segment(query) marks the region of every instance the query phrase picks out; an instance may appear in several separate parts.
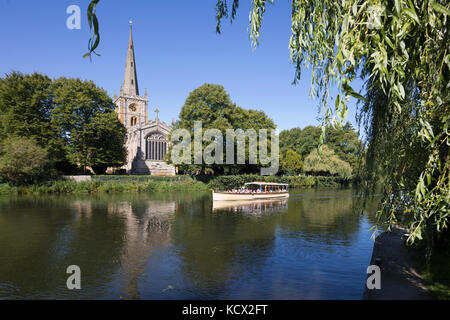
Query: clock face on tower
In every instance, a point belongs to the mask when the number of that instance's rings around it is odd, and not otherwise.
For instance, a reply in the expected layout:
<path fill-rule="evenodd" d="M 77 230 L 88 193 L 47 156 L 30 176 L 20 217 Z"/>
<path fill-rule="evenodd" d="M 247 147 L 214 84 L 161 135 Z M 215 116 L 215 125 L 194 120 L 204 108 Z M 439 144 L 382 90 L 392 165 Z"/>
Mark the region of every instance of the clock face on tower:
<path fill-rule="evenodd" d="M 136 107 L 133 105 L 132 105 L 129 107 L 130 111 L 135 112 L 136 111 Z"/>

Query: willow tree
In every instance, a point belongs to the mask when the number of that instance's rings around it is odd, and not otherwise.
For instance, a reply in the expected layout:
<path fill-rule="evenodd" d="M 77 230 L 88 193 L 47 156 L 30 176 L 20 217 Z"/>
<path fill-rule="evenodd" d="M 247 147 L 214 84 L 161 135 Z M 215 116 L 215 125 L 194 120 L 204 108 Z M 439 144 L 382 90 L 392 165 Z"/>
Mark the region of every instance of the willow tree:
<path fill-rule="evenodd" d="M 351 95 L 359 99 L 359 121 L 364 125 L 367 135 L 368 150 L 366 159 L 367 171 L 366 184 L 371 185 L 382 177 L 384 197 L 379 213 L 380 222 L 394 223 L 405 207 L 411 209 L 407 219 L 410 231 L 408 239 L 410 243 L 425 236 L 431 240 L 448 228 L 449 216 L 449 116 L 449 70 L 450 66 L 449 31 L 450 4 L 445 0 L 292 0 L 291 15 L 292 33 L 289 43 L 292 61 L 295 66 L 294 84 L 300 78 L 303 67 L 310 67 L 312 75 L 311 93 L 319 98 L 323 107 L 324 125 L 331 123 L 339 126 L 347 114 L 347 103 Z M 249 33 L 253 45 L 258 45 L 264 13 L 273 0 L 251 0 Z M 217 33 L 220 33 L 222 19 L 234 19 L 239 8 L 239 0 L 216 0 Z M 91 2 L 88 16 L 94 31 L 90 49 L 95 49 L 98 42 L 98 24 L 95 15 L 97 0 Z M 350 83 L 359 75 L 365 80 L 365 88 L 361 95 L 352 90 Z M 329 90 L 331 85 L 336 85 L 340 93 L 333 103 L 329 104 Z M 321 140 L 326 137 L 322 133 Z"/>
<path fill-rule="evenodd" d="M 374 186 L 381 177 L 384 197 L 378 215 L 380 222 L 389 224 L 397 221 L 399 214 L 410 212 L 406 218 L 410 232 L 408 239 L 410 243 L 425 236 L 431 242 L 444 230 L 448 232 L 450 192 L 449 183 L 449 124 L 450 120 L 449 77 L 450 66 L 449 27 L 450 4 L 446 1 L 414 0 L 292 0 L 292 33 L 289 44 L 292 62 L 295 66 L 295 81 L 299 80 L 303 66 L 310 67 L 312 72 L 311 93 L 320 98 L 323 109 L 325 124 L 331 123 L 339 125 L 346 116 L 349 97 L 353 96 L 360 100 L 358 118 L 364 126 L 367 136 L 368 150 L 366 162 L 367 167 L 366 186 Z M 274 1 L 253 0 L 251 4 L 250 21 L 250 36 L 254 45 L 258 44 L 263 16 L 269 4 Z M 235 19 L 240 0 L 233 0 L 230 13 L 227 0 L 218 0 L 216 8 L 217 16 L 217 31 L 220 32 L 220 23 L 223 18 Z M 349 85 L 359 75 L 366 81 L 363 95 L 356 93 Z M 336 85 L 340 92 L 333 105 L 328 105 L 330 85 Z"/>
<path fill-rule="evenodd" d="M 304 162 L 303 171 L 308 174 L 319 175 L 337 175 L 344 178 L 349 178 L 352 174 L 352 169 L 349 163 L 341 159 L 336 155 L 334 151 L 325 144 L 320 147 L 320 149 L 313 149 L 310 154 L 306 157 Z"/>

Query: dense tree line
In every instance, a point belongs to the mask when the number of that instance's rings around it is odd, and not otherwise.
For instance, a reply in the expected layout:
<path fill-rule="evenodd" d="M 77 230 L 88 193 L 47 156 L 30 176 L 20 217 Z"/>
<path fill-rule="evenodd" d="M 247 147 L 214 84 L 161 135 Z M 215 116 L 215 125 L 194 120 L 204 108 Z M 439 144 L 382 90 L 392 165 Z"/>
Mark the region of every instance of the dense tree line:
<path fill-rule="evenodd" d="M 194 154 L 193 141 L 191 141 L 191 164 L 182 165 L 178 166 L 181 171 L 221 174 L 237 174 L 258 173 L 262 163 L 249 164 L 249 138 L 245 142 L 245 164 L 238 164 L 236 160 L 237 152 L 237 139 L 234 143 L 235 157 L 234 164 L 227 164 L 225 160 L 226 133 L 228 129 L 241 129 L 245 131 L 252 128 L 257 131 L 261 129 L 275 129 L 276 125 L 264 112 L 251 109 L 245 109 L 234 104 L 223 86 L 212 84 L 204 84 L 191 92 L 187 98 L 180 112 L 179 120 L 174 123 L 173 129 L 187 129 L 193 138 L 194 125 L 195 121 L 201 121 L 203 133 L 206 129 L 218 129 L 223 137 L 223 158 L 224 164 L 194 164 Z M 355 172 L 361 160 L 362 144 L 351 124 L 347 123 L 340 128 L 328 127 L 326 139 L 327 147 L 319 149 L 324 153 L 325 158 L 319 161 L 317 151 L 322 130 L 319 126 L 308 126 L 303 129 L 297 128 L 282 131 L 279 135 L 279 152 L 278 157 L 280 167 L 278 173 L 288 175 L 297 175 L 302 172 L 314 175 L 338 175 L 344 177 L 349 177 Z M 202 140 L 202 152 L 210 145 L 210 141 Z M 309 157 L 307 171 L 304 167 L 304 162 Z M 171 149 L 168 155 L 168 161 L 171 161 Z M 262 141 L 258 139 L 259 148 Z"/>
<path fill-rule="evenodd" d="M 4 180 L 14 183 L 30 183 L 64 173 L 66 174 L 85 171 L 88 167 L 97 173 L 102 173 L 110 166 L 121 166 L 126 160 L 126 151 L 124 147 L 126 131 L 114 111 L 115 106 L 106 92 L 91 81 L 63 78 L 53 80 L 39 73 L 27 74 L 13 72 L 0 79 L 0 175 Z"/>
<path fill-rule="evenodd" d="M 298 173 L 302 171 L 314 174 L 324 175 L 331 174 L 342 174 L 349 175 L 353 172 L 355 174 L 360 171 L 362 160 L 363 162 L 364 150 L 363 145 L 354 129 L 349 122 L 340 127 L 327 126 L 323 144 L 326 144 L 325 154 L 329 157 L 327 162 L 322 161 L 318 162 L 308 162 L 311 164 L 305 169 L 303 165 L 298 165 L 294 171 Z M 292 172 L 292 160 L 295 154 L 304 162 L 307 157 L 313 159 L 318 156 L 317 151 L 320 145 L 320 138 L 322 134 L 322 128 L 319 126 L 308 126 L 302 129 L 300 128 L 293 128 L 289 130 L 283 130 L 280 134 L 280 149 L 282 169 L 286 172 Z M 334 168 L 333 165 L 340 165 L 339 169 Z M 325 163 L 327 168 L 324 167 Z"/>
<path fill-rule="evenodd" d="M 450 184 L 449 126 L 450 122 L 450 53 L 448 49 L 450 8 L 449 2 L 442 0 L 413 1 L 409 0 L 377 1 L 344 0 L 337 2 L 333 0 L 292 0 L 290 21 L 292 33 L 289 43 L 292 61 L 295 67 L 295 82 L 300 79 L 302 70 L 306 63 L 312 69 L 311 93 L 321 99 L 325 123 L 341 123 L 348 113 L 347 102 L 351 95 L 360 101 L 359 120 L 365 129 L 368 145 L 365 161 L 365 176 L 366 194 L 372 193 L 380 180 L 382 180 L 383 201 L 378 214 L 380 222 L 389 226 L 401 219 L 409 231 L 408 242 L 425 239 L 429 258 L 434 247 L 449 236 Z M 263 17 L 270 1 L 252 1 L 251 6 L 249 31 L 253 44 L 258 45 Z M 235 18 L 240 1 L 216 0 L 217 32 L 220 32 L 221 19 Z M 349 85 L 358 76 L 365 81 L 363 94 L 356 93 Z M 329 103 L 331 84 L 336 84 L 339 91 L 332 109 Z M 410 214 L 405 214 L 404 208 L 410 208 Z"/>
<path fill-rule="evenodd" d="M 328 145 L 339 157 L 341 159 L 349 163 L 354 170 L 357 167 L 363 152 L 363 147 L 361 142 L 358 137 L 358 133 L 354 129 L 350 123 L 347 123 L 339 128 L 328 126 L 326 129 L 326 133 L 324 143 Z M 319 126 L 308 126 L 302 129 L 296 128 L 288 130 L 283 130 L 280 134 L 280 149 L 282 153 L 290 149 L 299 154 L 303 159 L 319 146 L 319 142 L 322 132 L 322 128 Z"/>

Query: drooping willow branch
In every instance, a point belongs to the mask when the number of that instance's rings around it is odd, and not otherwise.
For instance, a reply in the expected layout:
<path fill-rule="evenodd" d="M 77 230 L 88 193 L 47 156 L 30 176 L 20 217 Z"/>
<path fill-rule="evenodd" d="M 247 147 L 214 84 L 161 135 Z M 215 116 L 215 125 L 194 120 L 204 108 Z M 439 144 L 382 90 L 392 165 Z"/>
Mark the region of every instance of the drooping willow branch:
<path fill-rule="evenodd" d="M 450 222 L 449 136 L 450 130 L 450 54 L 448 48 L 450 29 L 450 2 L 442 0 L 290 0 L 292 4 L 291 13 L 291 37 L 289 43 L 291 61 L 295 68 L 294 83 L 300 79 L 302 66 L 311 68 L 311 94 L 320 98 L 320 103 L 323 108 L 324 124 L 340 125 L 348 112 L 347 104 L 351 95 L 362 103 L 360 110 L 366 125 L 368 152 L 368 175 L 375 179 L 367 179 L 367 183 L 379 180 L 375 173 L 380 174 L 383 180 L 384 197 L 379 216 L 389 223 L 395 222 L 400 213 L 408 212 L 410 234 L 409 240 L 421 239 L 424 233 L 431 228 L 438 231 L 447 228 Z M 258 45 L 262 20 L 268 3 L 272 4 L 275 0 L 251 0 L 249 31 L 253 46 Z M 216 32 L 221 33 L 221 20 L 226 19 L 234 20 L 239 6 L 239 0 L 216 0 Z M 84 57 L 91 56 L 100 43 L 98 21 L 94 11 L 100 0 L 91 0 L 88 11 L 89 24 L 93 33 L 88 45 L 89 52 Z M 360 95 L 349 85 L 358 75 L 364 77 L 366 94 Z M 339 91 L 333 108 L 328 105 L 330 85 L 336 85 Z M 228 4 L 232 1 L 231 12 Z"/>
<path fill-rule="evenodd" d="M 88 43 L 88 52 L 82 56 L 84 58 L 88 57 L 91 58 L 93 54 L 97 54 L 95 55 L 100 56 L 99 54 L 95 52 L 100 42 L 99 24 L 98 19 L 96 15 L 96 9 L 98 4 L 100 0 L 92 0 L 88 6 L 87 15 L 89 26 L 89 27 L 92 31 L 92 35 Z"/>

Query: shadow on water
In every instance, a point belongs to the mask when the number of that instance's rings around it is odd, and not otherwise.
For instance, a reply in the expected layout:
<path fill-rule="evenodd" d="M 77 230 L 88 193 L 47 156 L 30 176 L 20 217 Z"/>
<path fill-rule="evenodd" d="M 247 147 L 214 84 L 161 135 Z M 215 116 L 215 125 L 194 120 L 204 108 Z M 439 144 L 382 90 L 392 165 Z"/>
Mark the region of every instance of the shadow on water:
<path fill-rule="evenodd" d="M 368 230 L 373 223 L 374 204 L 364 216 L 354 212 L 355 194 L 352 190 L 319 191 L 315 190 L 292 190 L 288 200 L 282 200 L 232 204 L 213 204 L 209 193 L 191 194 L 172 193 L 104 195 L 90 196 L 0 197 L 0 299 L 121 299 L 321 299 L 360 298 L 373 243 Z M 66 268 L 70 265 L 80 265 L 82 276 L 82 290 L 68 290 Z"/>

